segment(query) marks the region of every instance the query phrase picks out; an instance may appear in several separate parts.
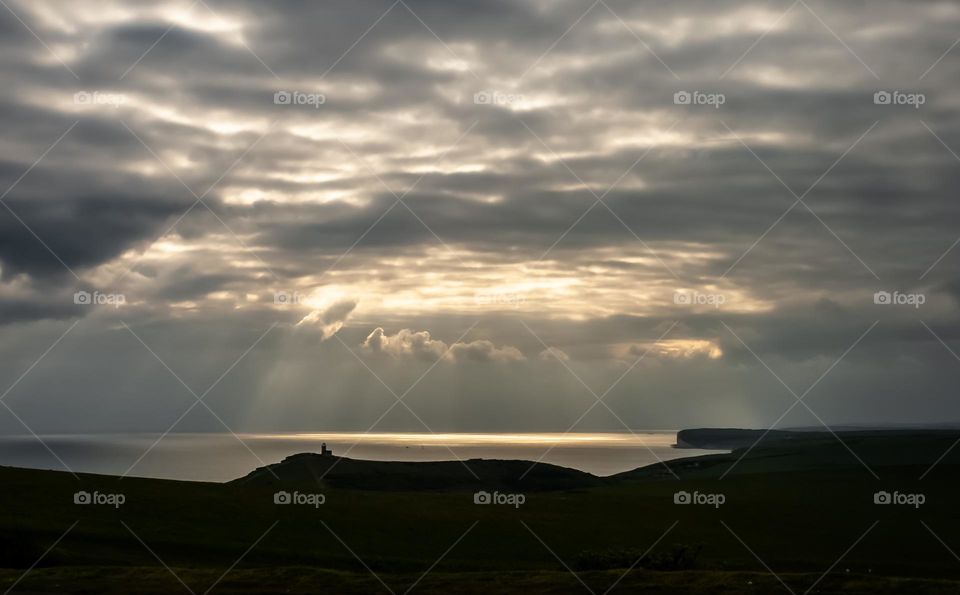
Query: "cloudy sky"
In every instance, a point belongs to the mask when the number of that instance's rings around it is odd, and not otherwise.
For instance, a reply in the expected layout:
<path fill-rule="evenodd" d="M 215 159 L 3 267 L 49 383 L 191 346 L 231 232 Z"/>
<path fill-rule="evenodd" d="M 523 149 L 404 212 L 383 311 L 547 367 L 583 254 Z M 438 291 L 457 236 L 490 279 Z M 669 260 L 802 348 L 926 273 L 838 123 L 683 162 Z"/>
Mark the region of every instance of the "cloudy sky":
<path fill-rule="evenodd" d="M 0 395 L 0 433 L 179 431 L 543 431 L 958 421 L 959 352 L 960 180 L 960 6 L 952 2 L 689 1 L 551 0 L 457 2 L 433 0 L 289 2 L 5 1 L 0 9 L 0 121 Z"/>

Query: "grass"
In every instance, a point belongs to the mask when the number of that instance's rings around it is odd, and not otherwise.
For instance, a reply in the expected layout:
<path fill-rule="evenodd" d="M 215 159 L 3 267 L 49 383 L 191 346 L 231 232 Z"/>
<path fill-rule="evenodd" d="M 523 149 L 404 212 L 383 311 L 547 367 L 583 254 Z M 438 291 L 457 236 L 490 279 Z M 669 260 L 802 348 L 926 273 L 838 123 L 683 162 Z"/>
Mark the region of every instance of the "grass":
<path fill-rule="evenodd" d="M 866 439 L 855 447 L 881 477 L 878 481 L 835 442 L 759 449 L 723 480 L 719 476 L 740 453 L 674 464 L 681 480 L 650 470 L 626 475 L 596 487 L 528 492 L 522 507 L 474 504 L 472 490 L 363 490 L 313 485 L 327 497 L 321 507 L 273 504 L 275 486 L 186 482 L 67 474 L 59 472 L 0 468 L 0 593 L 77 521 L 76 525 L 16 588 L 33 592 L 120 593 L 134 576 L 140 593 L 187 591 L 162 564 L 170 565 L 193 591 L 202 592 L 242 558 L 216 587 L 215 593 L 387 592 L 374 573 L 397 593 L 416 583 L 416 592 L 588 592 L 567 567 L 598 593 L 604 592 L 643 552 L 651 551 L 617 586 L 616 591 L 652 593 L 768 593 L 786 589 L 768 568 L 801 593 L 829 570 L 816 592 L 891 593 L 960 592 L 960 563 L 942 542 L 960 551 L 960 512 L 955 505 L 960 488 L 955 457 L 949 457 L 922 481 L 918 479 L 930 465 L 905 463 L 904 449 Z M 879 490 L 925 493 L 927 502 L 920 508 L 874 505 L 873 494 Z M 119 508 L 73 504 L 74 492 L 124 493 L 127 502 Z M 725 494 L 726 502 L 719 507 L 673 504 L 676 491 Z"/>
<path fill-rule="evenodd" d="M 778 578 L 766 572 L 705 571 L 659 572 L 627 570 L 579 573 L 579 578 L 565 571 L 495 572 L 452 573 L 436 571 L 426 574 L 386 574 L 356 573 L 304 567 L 239 568 L 225 575 L 222 569 L 175 568 L 170 571 L 161 567 L 66 567 L 37 569 L 28 574 L 17 586 L 18 591 L 37 593 L 96 593 L 106 595 L 127 595 L 133 587 L 141 595 L 166 595 L 179 592 L 201 594 L 213 587 L 212 592 L 241 595 L 338 593 L 344 595 L 379 593 L 402 593 L 488 595 L 492 593 L 513 594 L 536 594 L 603 593 L 639 593 L 653 595 L 696 593 L 719 595 L 767 595 L 778 592 L 788 592 Z M 780 578 L 799 594 L 813 585 L 820 594 L 872 595 L 879 593 L 895 595 L 930 595 L 956 592 L 957 582 L 936 579 L 898 578 L 845 573 L 823 578 L 817 573 L 781 573 Z M 5 589 L 23 573 L 0 570 L 0 588 Z"/>

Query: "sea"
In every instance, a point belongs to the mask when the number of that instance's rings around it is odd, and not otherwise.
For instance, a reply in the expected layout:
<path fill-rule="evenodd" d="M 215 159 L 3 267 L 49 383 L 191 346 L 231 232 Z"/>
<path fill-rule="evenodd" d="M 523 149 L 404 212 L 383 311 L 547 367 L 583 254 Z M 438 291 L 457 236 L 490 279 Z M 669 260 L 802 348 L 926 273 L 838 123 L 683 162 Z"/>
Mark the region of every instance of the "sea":
<path fill-rule="evenodd" d="M 481 459 L 516 459 L 541 462 L 580 470 L 599 476 L 606 476 L 671 459 L 721 452 L 704 450 L 675 448 L 676 431 L 639 431 L 631 433 L 372 433 L 348 432 L 310 433 L 209 433 L 46 435 L 0 436 L 0 465 L 40 469 L 54 469 L 74 472 L 198 481 L 221 482 L 241 477 L 258 467 L 277 462 L 290 455 L 305 452 L 319 452 L 323 443 L 337 456 L 380 461 L 431 461 Z"/>

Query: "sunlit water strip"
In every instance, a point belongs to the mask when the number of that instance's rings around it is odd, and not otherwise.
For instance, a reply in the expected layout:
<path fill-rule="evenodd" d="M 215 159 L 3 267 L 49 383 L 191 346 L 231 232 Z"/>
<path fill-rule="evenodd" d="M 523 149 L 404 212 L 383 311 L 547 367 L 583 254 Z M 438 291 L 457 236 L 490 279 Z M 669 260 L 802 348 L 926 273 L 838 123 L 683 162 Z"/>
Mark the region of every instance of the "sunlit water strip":
<path fill-rule="evenodd" d="M 225 481 L 243 476 L 255 467 L 279 461 L 292 454 L 319 451 L 323 442 L 338 455 L 358 459 L 389 461 L 434 461 L 459 459 L 516 459 L 545 462 L 604 476 L 667 460 L 716 452 L 712 451 L 674 448 L 676 431 L 651 431 L 633 433 L 365 433 L 355 432 L 256 434 L 168 434 L 151 449 L 159 434 L 43 435 L 42 440 L 75 472 L 121 475 L 136 463 L 129 475 L 135 476 L 206 481 Z M 0 437 L 0 465 L 49 469 L 63 468 L 39 441 L 31 436 Z"/>
<path fill-rule="evenodd" d="M 327 441 L 338 442 L 348 441 L 369 444 L 390 444 L 402 446 L 418 445 L 447 446 L 478 446 L 487 445 L 524 447 L 529 446 L 547 446 L 566 447 L 575 446 L 607 448 L 617 446 L 672 446 L 675 442 L 676 432 L 616 433 L 415 433 L 338 433 L 253 434 L 244 435 L 260 440 L 287 440 L 291 438 L 317 442 Z"/>

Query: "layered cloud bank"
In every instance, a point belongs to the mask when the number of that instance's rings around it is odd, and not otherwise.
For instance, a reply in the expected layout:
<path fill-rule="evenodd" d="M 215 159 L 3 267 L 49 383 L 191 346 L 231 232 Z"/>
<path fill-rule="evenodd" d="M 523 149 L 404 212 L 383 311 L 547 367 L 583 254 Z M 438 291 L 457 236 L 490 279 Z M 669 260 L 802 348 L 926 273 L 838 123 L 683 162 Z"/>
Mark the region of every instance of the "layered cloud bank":
<path fill-rule="evenodd" d="M 583 427 L 610 429 L 772 423 L 804 390 L 818 382 L 808 401 L 821 418 L 836 422 L 939 421 L 960 416 L 950 390 L 960 369 L 959 282 L 960 105 L 954 88 L 960 69 L 960 8 L 949 2 L 876 2 L 869 11 L 828 2 L 434 2 L 127 2 L 13 3 L 0 12 L 3 87 L 0 91 L 0 376 L 21 419 L 0 417 L 0 432 L 164 430 L 191 400 L 167 367 L 199 394 L 210 385 L 215 410 L 233 428 L 364 429 L 392 402 L 383 385 L 404 389 L 440 361 L 415 387 L 420 418 L 439 429 L 565 429 L 601 394 L 622 419 L 598 409 Z M 423 430 L 400 410 L 383 421 L 385 428 Z M 798 407 L 782 424 L 815 425 L 810 413 Z M 217 421 L 190 415 L 187 428 L 223 430 Z"/>

